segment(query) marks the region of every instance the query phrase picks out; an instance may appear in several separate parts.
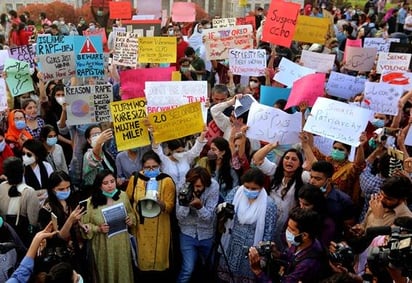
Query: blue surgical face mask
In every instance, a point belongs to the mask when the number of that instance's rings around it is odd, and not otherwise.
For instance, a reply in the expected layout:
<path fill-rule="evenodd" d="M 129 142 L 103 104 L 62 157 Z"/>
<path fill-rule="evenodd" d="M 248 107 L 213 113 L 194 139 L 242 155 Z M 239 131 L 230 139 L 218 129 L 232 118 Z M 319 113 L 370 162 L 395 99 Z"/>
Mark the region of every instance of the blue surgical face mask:
<path fill-rule="evenodd" d="M 2 217 L 0 215 L 0 229 L 3 225 L 4 221 Z"/>
<path fill-rule="evenodd" d="M 21 130 L 25 128 L 26 126 L 26 122 L 23 120 L 17 120 L 19 121 L 15 121 L 15 127 L 19 130 Z"/>
<path fill-rule="evenodd" d="M 331 156 L 333 160 L 338 161 L 343 161 L 346 157 L 345 152 L 337 149 L 333 149 L 331 153 Z"/>
<path fill-rule="evenodd" d="M 259 196 L 260 190 L 250 190 L 244 187 L 243 188 L 243 192 L 248 199 L 255 199 Z"/>
<path fill-rule="evenodd" d="M 0 152 L 3 152 L 5 148 L 6 144 L 5 139 L 4 141 L 4 138 L 2 142 L 0 142 Z"/>
<path fill-rule="evenodd" d="M 56 192 L 56 196 L 58 200 L 65 200 L 70 196 L 71 192 L 71 190 L 66 190 L 68 191 L 58 191 Z"/>
<path fill-rule="evenodd" d="M 117 192 L 119 190 L 115 189 L 112 193 L 108 193 L 108 192 L 102 190 L 103 195 L 107 197 L 108 198 L 113 198 L 113 197 Z"/>
<path fill-rule="evenodd" d="M 54 146 L 57 142 L 58 138 L 56 137 L 49 137 L 51 138 L 47 138 L 46 141 L 47 145 L 50 146 Z"/>
<path fill-rule="evenodd" d="M 385 123 L 384 120 L 380 119 L 376 119 L 376 118 L 371 121 L 372 125 L 376 127 L 376 128 L 380 128 L 384 127 Z"/>
<path fill-rule="evenodd" d="M 149 170 L 144 170 L 144 175 L 149 178 L 156 178 L 160 173 L 160 168 L 155 168 L 157 169 Z"/>
<path fill-rule="evenodd" d="M 298 246 L 302 243 L 296 241 L 296 236 L 293 234 L 287 229 L 286 230 L 285 234 L 287 242 L 294 246 Z"/>

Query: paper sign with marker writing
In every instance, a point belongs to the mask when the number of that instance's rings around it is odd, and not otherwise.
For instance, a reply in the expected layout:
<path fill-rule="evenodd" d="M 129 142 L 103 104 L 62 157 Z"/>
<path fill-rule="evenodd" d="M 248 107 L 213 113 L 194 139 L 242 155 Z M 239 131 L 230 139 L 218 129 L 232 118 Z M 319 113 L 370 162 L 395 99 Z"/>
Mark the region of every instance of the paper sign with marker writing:
<path fill-rule="evenodd" d="M 244 17 L 240 17 L 236 18 L 236 25 L 252 25 L 254 31 L 255 29 L 256 31 L 256 20 L 255 16 L 248 16 Z"/>
<path fill-rule="evenodd" d="M 170 110 L 154 113 L 150 113 L 148 116 L 150 123 L 153 128 L 153 137 L 156 143 L 159 143 L 184 137 L 202 132 L 204 128 L 204 122 L 200 102 L 195 102 L 186 104 Z"/>
<path fill-rule="evenodd" d="M 76 73 L 77 77 L 104 77 L 104 61 L 103 46 L 99 36 L 91 36 L 87 37 L 83 36 L 74 36 L 74 48 L 76 56 Z"/>
<path fill-rule="evenodd" d="M 380 80 L 382 82 L 384 82 L 395 85 L 399 85 L 403 87 L 404 91 L 409 91 L 412 87 L 412 73 L 410 72 L 399 72 L 393 71 L 395 72 L 386 72 L 382 74 L 381 73 Z"/>
<path fill-rule="evenodd" d="M 375 48 L 348 47 L 347 46 L 345 50 L 346 58 L 346 62 L 344 68 L 351 70 L 362 72 L 368 72 L 372 69 L 374 65 L 377 52 Z"/>
<path fill-rule="evenodd" d="M 336 54 L 328 54 L 313 52 L 305 50 L 302 50 L 301 58 L 300 61 L 304 66 L 315 70 L 318 72 L 325 73 L 329 73 L 333 68 L 334 63 Z"/>
<path fill-rule="evenodd" d="M 313 142 L 315 147 L 319 149 L 320 152 L 326 156 L 330 156 L 333 146 L 334 140 L 321 136 L 313 136 Z"/>
<path fill-rule="evenodd" d="M 400 42 L 400 39 L 398 38 L 389 38 L 371 37 L 373 38 L 368 37 L 366 38 L 364 38 L 363 47 L 366 48 L 376 48 L 378 52 L 389 52 L 391 42 Z"/>
<path fill-rule="evenodd" d="M 229 52 L 229 67 L 230 71 L 234 74 L 245 76 L 265 76 L 266 60 L 266 51 L 263 49 L 248 49 L 244 50 L 238 49 L 230 49 Z"/>
<path fill-rule="evenodd" d="M 12 47 L 8 49 L 9 55 L 10 58 L 14 58 L 15 60 L 28 62 L 30 63 L 30 67 L 33 68 L 36 66 L 35 59 L 35 50 L 34 45 L 22 45 L 24 46 Z"/>
<path fill-rule="evenodd" d="M 3 111 L 7 109 L 8 107 L 7 99 L 6 88 L 6 84 L 4 78 L 0 78 L 0 111 Z"/>
<path fill-rule="evenodd" d="M 332 71 L 326 84 L 325 90 L 329 95 L 349 100 L 349 99 L 354 97 L 355 95 L 359 94 L 363 91 L 365 86 L 366 78 L 357 77 L 345 74 Z"/>
<path fill-rule="evenodd" d="M 247 126 L 249 127 L 246 133 L 246 136 L 251 139 L 255 139 L 272 143 L 277 142 L 280 144 L 292 144 L 300 142 L 299 135 L 302 125 L 301 126 L 302 121 L 301 114 L 297 112 L 293 114 L 289 114 L 281 110 L 255 102 L 251 106 L 249 112 Z"/>
<path fill-rule="evenodd" d="M 137 99 L 123 100 L 110 103 L 110 109 L 116 142 L 117 149 L 121 151 L 150 144 L 149 133 L 143 121 L 147 118 L 146 111 L 146 100 L 142 97 Z"/>
<path fill-rule="evenodd" d="M 371 113 L 371 111 L 367 109 L 323 97 L 319 97 L 316 101 L 306 122 L 304 127 L 304 131 L 329 138 L 349 145 L 356 146 L 359 144 L 359 137 L 366 127 Z"/>
<path fill-rule="evenodd" d="M 398 113 L 398 103 L 403 93 L 403 86 L 397 86 L 379 82 L 379 83 L 367 81 L 365 84 L 364 97 L 363 101 L 368 103 L 362 103 L 362 105 L 367 105 L 368 109 L 375 111 L 373 112 L 384 114 L 396 116 Z"/>
<path fill-rule="evenodd" d="M 209 60 L 216 60 L 225 59 L 229 58 L 229 50 L 234 48 L 241 49 L 249 49 L 253 48 L 253 29 L 251 25 L 244 25 L 240 26 L 212 29 L 207 29 L 203 31 L 204 37 L 205 38 L 206 58 Z"/>
<path fill-rule="evenodd" d="M 171 14 L 173 22 L 194 22 L 196 17 L 196 12 L 195 3 L 187 2 L 173 2 L 172 10 Z"/>
<path fill-rule="evenodd" d="M 113 63 L 117 65 L 131 67 L 135 68 L 137 64 L 138 56 L 138 42 L 139 34 L 135 33 L 120 31 L 116 32 L 116 37 L 114 42 L 113 59 Z"/>
<path fill-rule="evenodd" d="M 293 83 L 300 78 L 309 74 L 313 74 L 317 72 L 316 71 L 312 69 L 305 67 L 302 66 L 291 61 L 284 57 L 283 56 L 278 67 L 280 71 L 275 74 L 274 79 L 275 80 L 279 82 L 288 87 L 292 87 Z"/>
<path fill-rule="evenodd" d="M 376 73 L 380 74 L 384 72 L 394 72 L 392 71 L 401 72 L 407 72 L 409 68 L 411 58 L 412 54 L 402 53 L 393 53 L 379 52 L 378 55 L 378 59 L 376 69 Z"/>
<path fill-rule="evenodd" d="M 92 123 L 105 122 L 111 121 L 110 108 L 110 104 L 113 100 L 113 94 L 112 85 L 108 84 L 103 85 L 90 85 L 66 87 L 65 92 L 65 98 L 67 105 L 67 123 L 70 125 L 79 125 Z"/>
<path fill-rule="evenodd" d="M 305 102 L 310 106 L 313 106 L 317 98 L 317 97 L 325 95 L 324 94 L 325 79 L 326 77 L 324 73 L 319 73 L 315 74 L 310 74 L 303 77 L 297 80 L 293 84 L 293 86 L 285 108 L 287 109 L 293 106 L 298 106 L 300 103 Z"/>
<path fill-rule="evenodd" d="M 291 91 L 291 88 L 284 88 L 268 86 L 261 86 L 260 89 L 260 103 L 269 106 L 274 106 L 275 102 L 280 99 L 283 99 L 287 101 Z"/>
<path fill-rule="evenodd" d="M 222 18 L 218 19 L 212 19 L 212 27 L 214 28 L 231 27 L 235 26 L 236 24 L 236 18 Z"/>
<path fill-rule="evenodd" d="M 295 29 L 297 24 L 297 20 L 300 8 L 300 5 L 295 3 L 279 1 L 272 1 L 269 7 L 263 30 L 262 41 L 269 42 L 274 44 L 283 46 L 289 48 L 295 34 Z"/>
<path fill-rule="evenodd" d="M 132 15 L 132 6 L 130 1 L 110 1 L 109 3 L 110 19 L 131 19 Z"/>
<path fill-rule="evenodd" d="M 13 97 L 29 92 L 34 90 L 33 81 L 30 74 L 30 68 L 29 63 L 21 61 L 16 60 L 11 58 L 7 58 L 5 62 L 4 72 L 8 75 L 5 80 L 7 84 L 8 88 L 10 92 Z"/>
<path fill-rule="evenodd" d="M 175 37 L 139 37 L 139 50 L 138 63 L 176 63 L 177 49 L 177 42 Z"/>
<path fill-rule="evenodd" d="M 304 42 L 324 44 L 329 27 L 329 18 L 321 18 L 308 16 L 298 15 L 296 30 L 294 35 L 293 40 L 298 41 Z"/>
<path fill-rule="evenodd" d="M 362 40 L 360 39 L 353 39 L 355 40 L 350 39 L 346 39 L 346 40 L 343 58 L 345 61 L 346 57 L 346 52 L 348 47 L 362 47 Z"/>
<path fill-rule="evenodd" d="M 7 50 L 0 50 L 0 72 L 2 73 L 4 70 L 4 64 L 7 58 L 9 58 L 9 54 Z"/>

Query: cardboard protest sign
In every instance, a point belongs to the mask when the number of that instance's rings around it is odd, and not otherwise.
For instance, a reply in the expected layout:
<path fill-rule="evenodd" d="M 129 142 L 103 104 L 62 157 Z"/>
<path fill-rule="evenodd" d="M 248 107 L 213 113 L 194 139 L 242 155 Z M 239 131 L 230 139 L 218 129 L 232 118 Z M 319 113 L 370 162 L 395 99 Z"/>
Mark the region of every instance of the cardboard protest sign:
<path fill-rule="evenodd" d="M 268 86 L 261 86 L 260 89 L 260 100 L 259 102 L 264 105 L 271 106 L 273 107 L 276 101 L 280 99 L 283 99 L 287 101 L 291 91 L 291 88 L 284 88 Z"/>
<path fill-rule="evenodd" d="M 392 85 L 385 83 L 381 83 L 371 82 L 367 81 L 365 84 L 364 97 L 363 101 L 368 103 L 361 104 L 368 107 L 367 108 L 374 111 L 374 112 L 384 114 L 396 116 L 398 113 L 398 103 L 403 93 L 403 86 Z"/>
<path fill-rule="evenodd" d="M 357 106 L 322 97 L 318 97 L 306 122 L 303 130 L 314 134 L 322 136 L 350 145 L 355 146 L 359 146 L 359 137 L 366 127 L 372 111 Z"/>
<path fill-rule="evenodd" d="M 398 38 L 390 38 L 372 37 L 366 37 L 368 38 L 364 38 L 363 47 L 366 48 L 376 48 L 378 52 L 389 52 L 391 42 L 398 42 L 401 40 Z"/>
<path fill-rule="evenodd" d="M 236 18 L 222 18 L 218 19 L 212 19 L 212 27 L 214 28 L 231 27 L 235 26 L 236 24 Z"/>
<path fill-rule="evenodd" d="M 279 109 L 264 105 L 263 105 L 256 102 L 251 105 L 249 112 L 247 124 L 248 128 L 246 134 L 247 138 L 265 141 L 270 143 L 279 142 L 279 144 L 294 144 L 299 142 L 299 133 L 301 132 L 302 124 L 302 118 L 301 113 L 297 112 L 293 114 L 289 114 Z"/>
<path fill-rule="evenodd" d="M 121 151 L 137 147 L 145 146 L 151 144 L 147 127 L 143 121 L 147 118 L 146 111 L 146 100 L 142 97 L 137 99 L 123 100 L 110 103 L 110 111 L 112 119 L 116 144 L 118 151 Z"/>
<path fill-rule="evenodd" d="M 354 96 L 359 94 L 363 91 L 365 86 L 366 78 L 357 77 L 345 74 L 332 71 L 326 84 L 325 91 L 326 89 L 327 94 L 333 96 L 349 100 L 349 99 L 354 97 Z"/>
<path fill-rule="evenodd" d="M 297 23 L 296 30 L 294 35 L 293 40 L 298 41 L 311 43 L 315 43 L 324 44 L 325 42 L 329 27 L 329 18 L 322 18 L 300 15 L 299 15 L 297 19 Z"/>
<path fill-rule="evenodd" d="M 298 106 L 300 103 L 305 102 L 310 106 L 313 106 L 317 98 L 324 95 L 324 90 L 326 75 L 323 73 L 319 73 L 315 74 L 310 74 L 303 77 L 299 79 L 294 82 L 291 92 L 286 104 L 285 109 L 287 109 L 293 106 Z"/>
<path fill-rule="evenodd" d="M 99 36 L 91 36 L 87 37 L 83 36 L 74 36 L 74 48 L 76 56 L 76 77 L 104 77 L 104 61 L 103 46 Z"/>
<path fill-rule="evenodd" d="M 252 26 L 248 25 L 240 26 L 214 29 L 207 29 L 203 31 L 204 37 L 206 40 L 205 44 L 206 52 L 206 56 L 207 60 L 215 60 L 226 59 L 230 56 L 228 54 L 230 49 L 236 48 L 239 49 L 249 49 L 253 48 Z"/>
<path fill-rule="evenodd" d="M 109 3 L 109 7 L 110 19 L 131 19 L 132 15 L 132 6 L 130 1 L 110 1 Z"/>
<path fill-rule="evenodd" d="M 29 92 L 34 90 L 33 81 L 30 74 L 30 67 L 29 63 L 20 61 L 11 58 L 7 58 L 5 62 L 4 71 L 7 75 L 5 80 L 7 84 L 8 88 L 10 92 L 13 97 Z"/>
<path fill-rule="evenodd" d="M 411 54 L 401 53 L 393 53 L 379 52 L 378 55 L 378 59 L 376 69 L 376 73 L 380 74 L 384 72 L 394 72 L 392 71 L 401 72 L 406 72 L 408 71 L 411 59 Z"/>
<path fill-rule="evenodd" d="M 403 86 L 404 91 L 409 91 L 412 87 L 412 73 L 410 72 L 399 72 L 393 71 L 395 72 L 386 72 L 381 74 L 380 81 L 395 85 L 399 85 Z"/>
<path fill-rule="evenodd" d="M 333 67 L 336 55 L 334 54 L 328 54 L 313 52 L 305 50 L 302 50 L 300 61 L 306 67 L 316 70 L 317 72 L 328 73 L 333 69 Z"/>
<path fill-rule="evenodd" d="M 39 61 L 39 68 L 43 75 L 43 79 L 46 81 L 68 78 L 75 76 L 75 70 L 76 68 L 74 50 L 74 36 L 50 36 L 44 35 L 37 37 L 36 48 L 36 55 Z"/>
<path fill-rule="evenodd" d="M 9 55 L 8 50 L 0 50 L 0 72 L 3 72 L 4 68 L 4 65 L 7 58 L 9 58 Z"/>
<path fill-rule="evenodd" d="M 186 104 L 173 109 L 168 110 L 155 113 L 150 113 L 148 116 L 150 123 L 153 128 L 153 137 L 156 143 L 159 143 L 184 137 L 202 132 L 204 128 L 202 113 L 200 102 L 194 102 L 192 103 Z"/>
<path fill-rule="evenodd" d="M 34 68 L 36 66 L 35 59 L 35 50 L 34 46 L 30 44 L 31 45 L 26 45 L 14 47 L 11 47 L 8 49 L 9 57 L 14 59 L 20 61 L 28 62 L 30 64 L 30 68 Z"/>
<path fill-rule="evenodd" d="M 7 109 L 8 108 L 7 97 L 6 88 L 6 84 L 4 78 L 1 78 L 0 76 L 0 111 L 3 111 Z"/>
<path fill-rule="evenodd" d="M 266 60 L 266 51 L 263 49 L 248 49 L 244 50 L 236 49 L 230 49 L 229 52 L 229 68 L 232 73 L 244 76 L 265 76 Z"/>
<path fill-rule="evenodd" d="M 172 10 L 171 15 L 173 22 L 194 22 L 196 19 L 196 12 L 195 3 L 187 2 L 173 2 Z"/>
<path fill-rule="evenodd" d="M 100 122 L 104 122 L 111 121 L 110 110 L 110 104 L 113 100 L 113 94 L 112 85 L 108 84 L 103 85 L 90 85 L 66 87 L 65 92 L 65 98 L 67 105 L 67 123 L 70 125 L 79 125 Z"/>
<path fill-rule="evenodd" d="M 297 20 L 300 8 L 299 4 L 287 2 L 277 1 L 272 1 L 270 5 L 264 26 L 262 36 L 262 41 L 269 42 L 274 44 L 283 46 L 289 48 L 295 33 L 295 29 L 297 24 Z"/>
<path fill-rule="evenodd" d="M 351 70 L 362 72 L 369 72 L 375 64 L 375 60 L 377 52 L 375 48 L 348 47 L 347 46 L 345 50 L 346 58 L 346 62 L 344 68 Z"/>
<path fill-rule="evenodd" d="M 274 79 L 275 80 L 279 82 L 288 87 L 292 87 L 293 83 L 300 78 L 305 76 L 309 74 L 313 74 L 317 72 L 316 71 L 312 69 L 302 66 L 291 61 L 284 57 L 283 56 L 278 67 L 280 71 L 275 74 Z"/>
<path fill-rule="evenodd" d="M 116 37 L 114 42 L 113 59 L 114 64 L 124 66 L 135 68 L 137 64 L 138 56 L 138 41 L 139 35 L 135 33 L 127 32 L 117 32 Z"/>
<path fill-rule="evenodd" d="M 177 53 L 177 42 L 175 37 L 139 37 L 138 40 L 139 47 L 139 51 L 138 62 L 141 63 L 176 63 Z"/>
<path fill-rule="evenodd" d="M 145 97 L 144 88 L 145 90 L 145 81 L 170 81 L 171 79 L 172 72 L 175 71 L 175 67 L 169 67 L 167 68 L 147 68 L 126 70 L 120 73 L 120 81 L 122 88 L 122 99 L 128 99 L 141 97 Z"/>
<path fill-rule="evenodd" d="M 248 16 L 244 17 L 240 17 L 236 18 L 236 25 L 252 25 L 254 31 L 255 29 L 256 31 L 256 20 L 255 16 Z"/>

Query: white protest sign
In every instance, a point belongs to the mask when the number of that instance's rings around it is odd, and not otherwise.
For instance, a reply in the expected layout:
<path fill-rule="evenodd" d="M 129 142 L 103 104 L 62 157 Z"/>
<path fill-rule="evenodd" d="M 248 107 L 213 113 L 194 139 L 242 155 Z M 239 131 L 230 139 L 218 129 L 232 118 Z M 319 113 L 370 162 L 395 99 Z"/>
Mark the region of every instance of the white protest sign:
<path fill-rule="evenodd" d="M 396 72 L 386 72 L 381 74 L 380 79 L 381 82 L 385 82 L 394 85 L 400 85 L 403 87 L 404 91 L 408 91 L 412 89 L 412 73 L 410 72 L 398 72 L 394 71 Z"/>
<path fill-rule="evenodd" d="M 408 71 L 411 58 L 412 54 L 402 53 L 393 53 L 379 52 L 378 56 L 378 60 L 376 65 L 376 71 L 379 75 L 383 72 L 395 71 L 400 72 L 406 72 Z"/>
<path fill-rule="evenodd" d="M 403 87 L 379 82 L 380 83 L 367 81 L 365 84 L 364 97 L 364 102 L 366 102 L 362 104 L 363 107 L 367 106 L 367 108 L 374 111 L 374 112 L 384 114 L 396 116 L 398 113 L 398 103 L 403 93 Z"/>
<path fill-rule="evenodd" d="M 0 76 L 0 111 L 3 111 L 7 109 L 8 105 L 7 101 L 6 86 L 4 78 L 1 78 Z"/>
<path fill-rule="evenodd" d="M 400 39 L 398 38 L 390 38 L 372 37 L 373 38 L 368 37 L 366 38 L 364 38 L 363 47 L 366 48 L 377 48 L 375 49 L 379 52 L 389 52 L 389 50 L 391 42 L 400 42 Z"/>
<path fill-rule="evenodd" d="M 330 75 L 326 84 L 325 90 L 329 95 L 341 98 L 347 99 L 347 100 L 362 92 L 364 89 L 366 78 L 357 77 L 345 74 L 332 71 Z"/>
<path fill-rule="evenodd" d="M 410 146 L 412 146 L 412 127 L 409 127 L 408 132 L 405 138 L 404 144 Z"/>
<path fill-rule="evenodd" d="M 304 67 L 291 61 L 284 57 L 283 56 L 278 67 L 280 71 L 276 73 L 274 77 L 274 80 L 285 85 L 289 88 L 291 88 L 292 87 L 294 82 L 300 78 L 301 78 L 309 74 L 313 74 L 317 72 L 316 71 L 310 68 Z"/>
<path fill-rule="evenodd" d="M 221 18 L 219 19 L 212 19 L 212 27 L 215 28 L 231 27 L 236 26 L 236 18 Z"/>
<path fill-rule="evenodd" d="M 265 76 L 266 60 L 266 51 L 263 49 L 248 49 L 244 50 L 238 49 L 230 49 L 229 52 L 229 67 L 230 71 L 234 74 L 245 76 Z"/>
<path fill-rule="evenodd" d="M 248 129 L 246 134 L 248 138 L 265 141 L 270 143 L 279 142 L 279 144 L 294 144 L 300 142 L 299 135 L 302 125 L 302 118 L 300 113 L 296 112 L 293 114 L 289 114 L 279 109 L 254 102 L 251 106 L 249 112 L 247 125 Z"/>
<path fill-rule="evenodd" d="M 349 145 L 356 146 L 359 144 L 359 138 L 361 134 L 366 128 L 371 112 L 370 110 L 334 100 L 322 97 L 319 97 L 316 101 L 306 122 L 304 127 L 304 131 L 329 138 Z"/>
<path fill-rule="evenodd" d="M 344 68 L 351 70 L 362 72 L 369 72 L 374 67 L 377 50 L 374 48 L 367 48 L 347 46 L 345 49 L 345 54 L 346 62 Z"/>
<path fill-rule="evenodd" d="M 139 34 L 127 32 L 119 31 L 116 34 L 116 38 L 114 44 L 113 59 L 113 63 L 117 65 L 132 67 L 136 67 L 138 58 L 138 42 Z"/>
<path fill-rule="evenodd" d="M 305 50 L 302 50 L 301 58 L 300 61 L 304 66 L 315 70 L 318 72 L 325 73 L 329 73 L 333 68 L 334 63 L 336 54 L 328 54 L 313 52 Z"/>
<path fill-rule="evenodd" d="M 2 73 L 4 71 L 4 67 L 6 59 L 10 57 L 9 56 L 8 50 L 0 50 L 0 72 Z"/>
<path fill-rule="evenodd" d="M 314 141 L 314 146 L 316 146 L 319 150 L 320 152 L 326 156 L 330 156 L 333 146 L 334 140 L 321 136 L 315 136 L 313 137 Z M 356 147 L 353 147 L 352 145 L 351 150 L 348 156 L 348 160 L 352 162 L 354 161 L 354 159 L 356 151 Z"/>

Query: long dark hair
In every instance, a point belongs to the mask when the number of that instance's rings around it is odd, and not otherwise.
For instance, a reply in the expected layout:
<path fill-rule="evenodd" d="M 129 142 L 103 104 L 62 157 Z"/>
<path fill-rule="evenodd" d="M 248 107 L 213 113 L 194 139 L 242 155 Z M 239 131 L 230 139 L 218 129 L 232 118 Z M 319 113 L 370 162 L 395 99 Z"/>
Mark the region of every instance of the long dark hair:
<path fill-rule="evenodd" d="M 232 169 L 231 162 L 231 152 L 230 147 L 228 142 L 225 138 L 221 137 L 217 137 L 213 139 L 211 143 L 213 143 L 219 150 L 220 151 L 225 151 L 225 152 L 222 158 L 222 162 L 221 166 L 218 171 L 219 177 L 218 183 L 220 184 L 224 182 L 226 186 L 226 190 L 231 190 L 233 187 L 233 179 L 231 173 L 230 173 Z M 209 165 L 212 173 L 216 170 L 216 162 L 214 159 L 213 161 L 209 161 Z"/>
<path fill-rule="evenodd" d="M 103 194 L 101 189 L 102 185 L 103 179 L 108 176 L 111 175 L 116 179 L 115 174 L 111 171 L 107 169 L 104 169 L 97 174 L 93 184 L 93 191 L 91 195 L 91 202 L 93 206 L 93 208 L 97 208 L 99 206 L 104 205 L 108 202 L 106 198 Z M 113 200 L 118 200 L 120 195 L 121 190 L 118 190 L 116 194 L 113 196 Z"/>
<path fill-rule="evenodd" d="M 283 161 L 286 155 L 290 152 L 295 152 L 300 162 L 300 166 L 297 168 L 292 177 L 285 188 L 284 187 L 285 192 L 282 198 L 286 195 L 292 185 L 295 183 L 295 198 L 297 201 L 298 197 L 297 199 L 298 192 L 302 185 L 303 185 L 303 181 L 301 177 L 303 170 L 302 166 L 304 161 L 301 152 L 294 148 L 292 148 L 285 151 L 285 152 L 282 156 L 275 171 L 273 179 L 271 183 L 270 189 L 268 193 L 273 190 L 277 190 L 281 187 L 279 185 L 281 184 L 284 176 L 284 172 Z"/>

